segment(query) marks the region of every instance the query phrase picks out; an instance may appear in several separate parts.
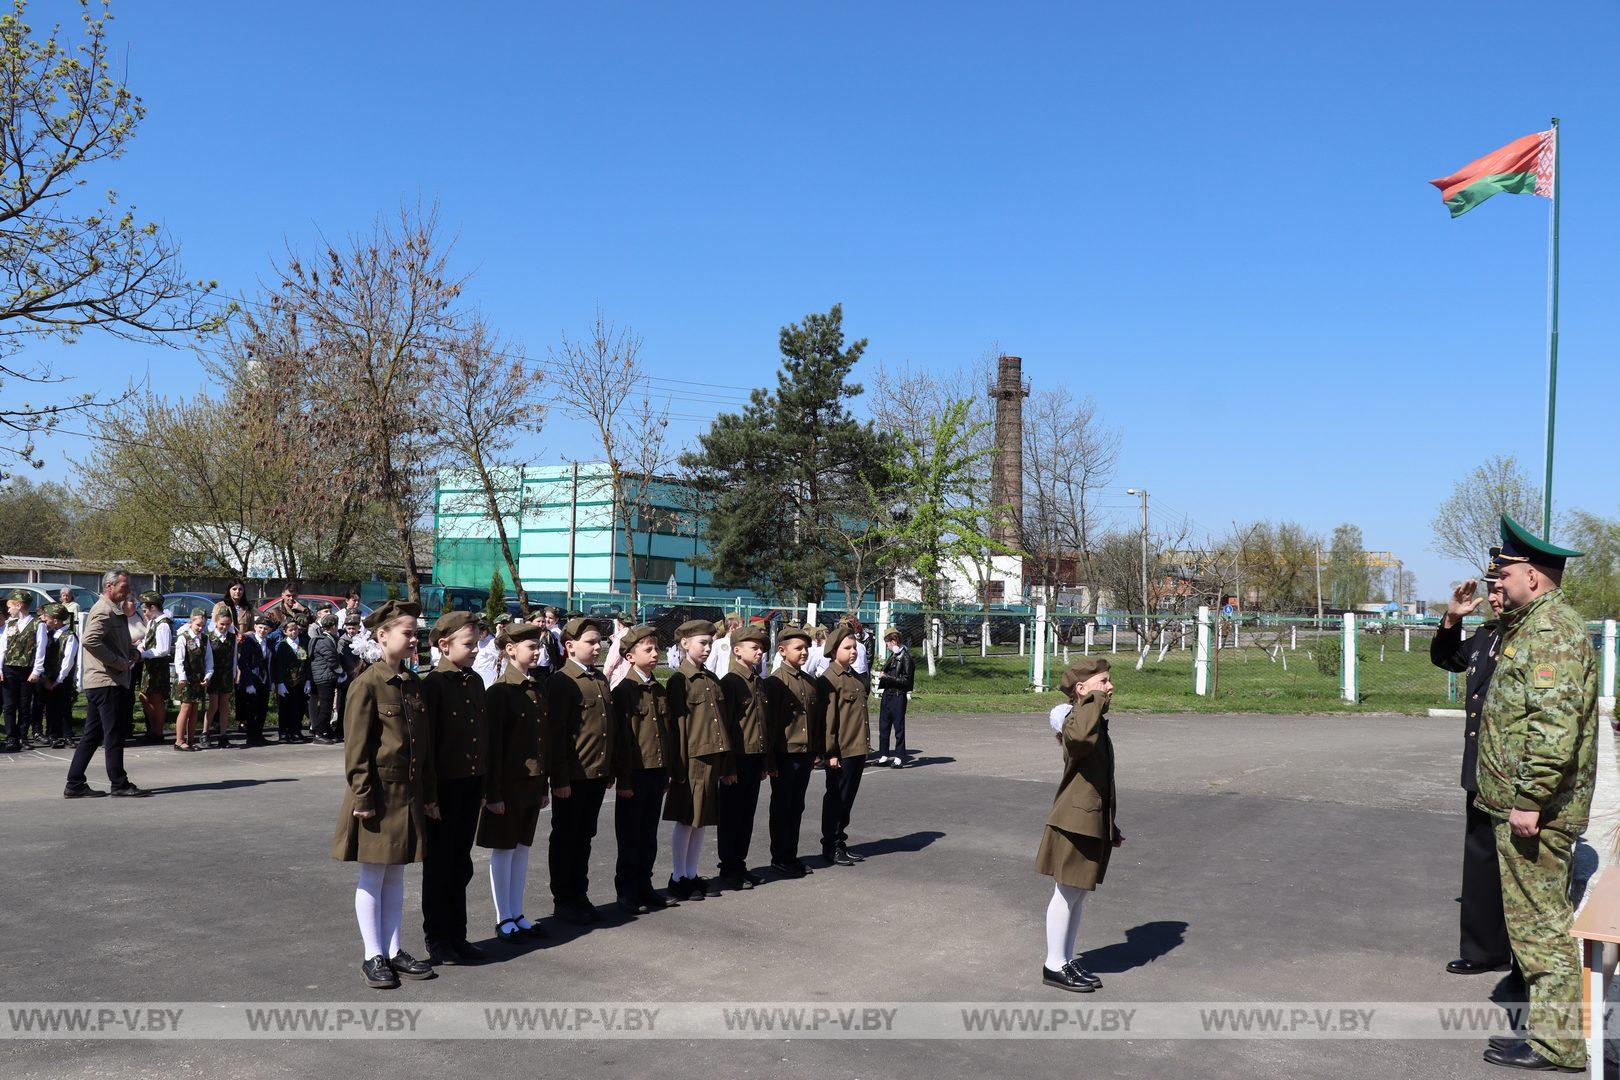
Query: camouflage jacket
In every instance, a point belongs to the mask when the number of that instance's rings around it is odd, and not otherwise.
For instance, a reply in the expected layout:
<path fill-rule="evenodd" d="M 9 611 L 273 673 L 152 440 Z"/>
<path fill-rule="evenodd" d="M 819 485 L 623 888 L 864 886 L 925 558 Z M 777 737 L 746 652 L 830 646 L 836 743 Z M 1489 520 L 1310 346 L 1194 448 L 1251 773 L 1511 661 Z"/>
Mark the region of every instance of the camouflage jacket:
<path fill-rule="evenodd" d="M 1502 615 L 1499 661 L 1487 692 L 1479 740 L 1476 804 L 1490 816 L 1505 819 L 1512 809 L 1540 810 L 1542 825 L 1554 822 L 1575 831 L 1587 825 L 1594 785 L 1597 742 L 1598 670 L 1583 619 L 1556 589 Z"/>

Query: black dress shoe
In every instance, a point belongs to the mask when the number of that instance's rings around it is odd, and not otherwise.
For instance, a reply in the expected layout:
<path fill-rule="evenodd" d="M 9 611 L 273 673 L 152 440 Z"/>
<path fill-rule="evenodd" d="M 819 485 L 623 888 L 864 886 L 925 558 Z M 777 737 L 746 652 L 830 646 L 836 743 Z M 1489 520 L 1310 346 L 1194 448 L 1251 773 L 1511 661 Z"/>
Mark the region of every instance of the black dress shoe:
<path fill-rule="evenodd" d="M 695 894 L 707 897 L 719 897 L 722 892 L 721 886 L 717 880 L 697 876 L 692 879 Z"/>
<path fill-rule="evenodd" d="M 63 798 L 68 799 L 91 798 L 107 797 L 108 792 L 94 788 L 87 784 L 70 784 L 64 789 Z"/>
<path fill-rule="evenodd" d="M 840 845 L 839 849 L 845 857 L 854 863 L 859 863 L 864 861 L 864 856 L 860 855 L 849 850 L 846 845 Z"/>
<path fill-rule="evenodd" d="M 51 748 L 56 749 L 64 749 L 67 745 L 67 741 L 60 739 L 51 741 Z"/>
<path fill-rule="evenodd" d="M 639 898 L 642 904 L 650 911 L 663 910 L 679 902 L 667 899 L 649 885 L 640 893 Z"/>
<path fill-rule="evenodd" d="M 639 897 L 620 894 L 616 899 L 616 904 L 624 912 L 632 916 L 649 913 L 650 909 L 643 903 Z"/>
<path fill-rule="evenodd" d="M 362 971 L 367 985 L 374 989 L 397 989 L 400 985 L 399 978 L 385 957 L 379 953 L 363 962 Z"/>
<path fill-rule="evenodd" d="M 1089 983 L 1083 981 L 1071 972 L 1067 966 L 1057 971 L 1043 966 L 1042 971 L 1042 980 L 1045 985 L 1057 987 L 1068 991 L 1080 993 L 1090 993 L 1096 989 Z"/>
<path fill-rule="evenodd" d="M 772 870 L 786 878 L 797 879 L 806 875 L 803 866 L 773 861 L 770 865 Z"/>
<path fill-rule="evenodd" d="M 435 973 L 431 964 L 424 960 L 419 960 L 402 950 L 388 960 L 389 967 L 401 978 L 416 980 L 434 979 Z"/>
<path fill-rule="evenodd" d="M 222 737 L 221 737 L 214 746 L 219 749 L 224 749 L 233 748 L 233 744 L 228 740 Z"/>
<path fill-rule="evenodd" d="M 1475 961 L 1460 958 L 1450 961 L 1446 966 L 1446 971 L 1453 974 L 1466 975 L 1480 974 L 1489 972 L 1506 970 L 1511 967 L 1511 960 L 1505 960 L 1493 963 Z"/>
<path fill-rule="evenodd" d="M 123 797 L 142 798 L 151 796 L 152 792 L 146 789 L 142 789 L 132 783 L 128 783 L 111 788 L 111 795 L 115 797 Z"/>
<path fill-rule="evenodd" d="M 748 882 L 753 886 L 764 884 L 766 879 L 750 871 L 745 870 L 742 875 L 743 879 Z"/>
<path fill-rule="evenodd" d="M 555 915 L 564 921 L 574 925 L 589 925 L 594 921 L 577 902 L 565 901 L 555 904 Z"/>
<path fill-rule="evenodd" d="M 1551 1071 L 1576 1073 L 1585 1071 L 1584 1069 L 1557 1065 L 1546 1058 L 1525 1041 L 1516 1041 L 1503 1048 L 1491 1047 L 1484 1052 L 1483 1058 L 1487 1063 L 1533 1071 Z"/>
<path fill-rule="evenodd" d="M 855 861 L 844 848 L 839 848 L 830 853 L 824 852 L 823 856 L 831 865 L 846 866 L 851 866 L 855 865 Z"/>
<path fill-rule="evenodd" d="M 750 890 L 755 887 L 752 882 L 741 876 L 728 874 L 719 877 L 719 884 L 732 891 Z"/>
<path fill-rule="evenodd" d="M 1065 967 L 1066 971 L 1081 981 L 1089 984 L 1095 989 L 1100 989 L 1103 985 L 1101 979 L 1080 965 L 1078 960 L 1071 960 Z"/>
<path fill-rule="evenodd" d="M 313 739 L 313 742 L 319 745 L 335 745 L 337 740 L 327 736 L 319 736 Z"/>
<path fill-rule="evenodd" d="M 473 964 L 481 962 L 488 958 L 488 953 L 481 947 L 464 939 L 452 944 L 450 948 L 460 962 L 464 964 Z"/>

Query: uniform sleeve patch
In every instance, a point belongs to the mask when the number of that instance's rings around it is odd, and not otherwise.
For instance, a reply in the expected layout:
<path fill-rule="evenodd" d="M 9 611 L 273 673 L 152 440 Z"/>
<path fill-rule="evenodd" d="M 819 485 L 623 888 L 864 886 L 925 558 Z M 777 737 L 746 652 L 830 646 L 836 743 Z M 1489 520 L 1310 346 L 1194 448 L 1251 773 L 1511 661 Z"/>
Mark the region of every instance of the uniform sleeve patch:
<path fill-rule="evenodd" d="M 1532 679 L 1532 688 L 1537 689 L 1553 689 L 1556 685 L 1556 668 L 1548 663 L 1536 667 L 1533 672 Z"/>

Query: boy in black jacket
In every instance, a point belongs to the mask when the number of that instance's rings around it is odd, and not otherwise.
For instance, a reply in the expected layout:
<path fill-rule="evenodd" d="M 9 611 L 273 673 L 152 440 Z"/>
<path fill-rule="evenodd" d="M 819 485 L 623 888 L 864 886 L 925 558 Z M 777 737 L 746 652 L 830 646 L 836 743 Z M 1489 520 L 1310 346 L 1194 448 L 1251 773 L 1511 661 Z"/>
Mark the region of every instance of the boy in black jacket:
<path fill-rule="evenodd" d="M 342 675 L 342 650 L 340 641 L 335 635 L 337 619 L 334 613 L 327 611 L 321 614 L 312 632 L 309 648 L 312 691 L 308 704 L 309 717 L 312 736 L 316 743 L 329 745 L 336 742 L 332 734 L 332 718 L 337 685 Z"/>
<path fill-rule="evenodd" d="M 913 689 L 915 665 L 909 651 L 905 648 L 903 635 L 899 629 L 891 626 L 883 636 L 890 653 L 879 677 L 880 707 L 879 755 L 875 764 L 895 768 L 904 768 L 906 763 L 905 726 L 909 692 Z M 891 730 L 894 738 L 894 755 L 889 754 Z"/>

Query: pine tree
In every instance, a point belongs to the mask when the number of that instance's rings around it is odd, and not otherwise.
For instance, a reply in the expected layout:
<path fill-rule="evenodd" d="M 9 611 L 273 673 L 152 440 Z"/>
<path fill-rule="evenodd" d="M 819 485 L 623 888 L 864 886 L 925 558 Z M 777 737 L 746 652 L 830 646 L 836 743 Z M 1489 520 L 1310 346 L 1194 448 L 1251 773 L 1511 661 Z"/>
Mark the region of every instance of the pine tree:
<path fill-rule="evenodd" d="M 490 630 L 493 632 L 496 624 L 495 620 L 501 615 L 506 613 L 505 592 L 505 581 L 498 566 L 493 572 L 486 607 Z"/>

